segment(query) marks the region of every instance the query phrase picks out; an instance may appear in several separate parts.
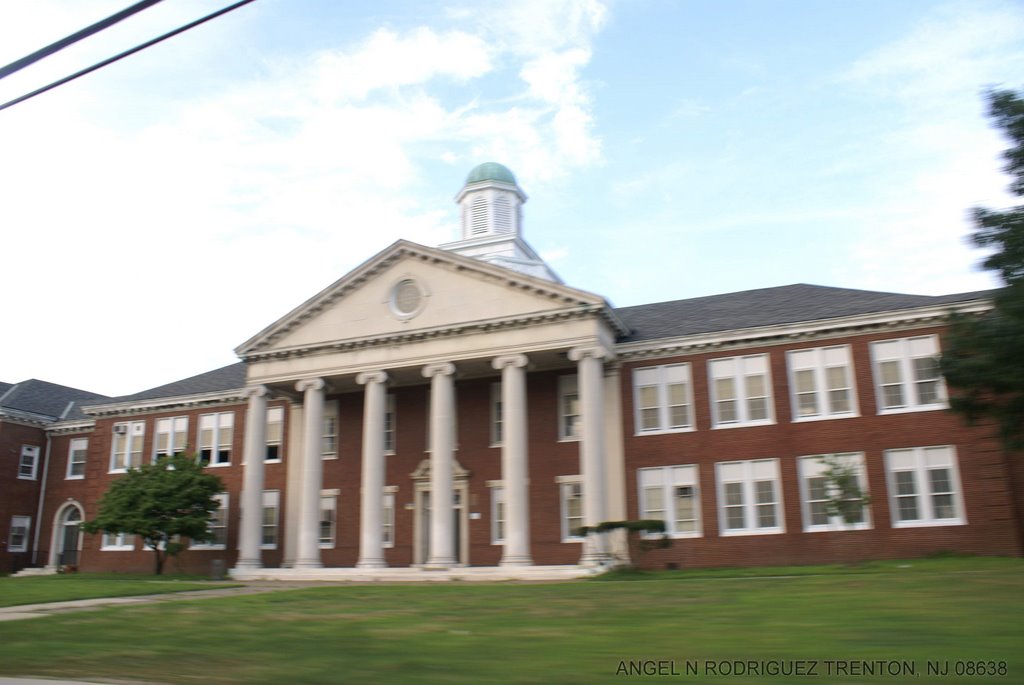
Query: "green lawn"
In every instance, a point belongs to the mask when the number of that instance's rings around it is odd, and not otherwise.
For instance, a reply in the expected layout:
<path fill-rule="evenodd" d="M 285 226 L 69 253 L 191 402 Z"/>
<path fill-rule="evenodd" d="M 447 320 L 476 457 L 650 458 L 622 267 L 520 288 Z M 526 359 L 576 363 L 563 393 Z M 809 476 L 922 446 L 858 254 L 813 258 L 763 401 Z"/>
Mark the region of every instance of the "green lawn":
<path fill-rule="evenodd" d="M 868 566 L 855 569 L 761 569 L 762 578 L 727 572 L 662 573 L 611 580 L 532 585 L 451 583 L 442 585 L 346 586 L 104 609 L 0 624 L 0 674 L 121 678 L 166 683 L 360 683 L 621 683 L 625 682 L 794 683 L 1015 683 L 1024 681 L 1024 559 L 955 559 Z M 903 661 L 918 675 L 836 675 L 837 661 Z M 762 668 L 813 667 L 815 675 L 708 676 L 708 661 L 721 673 L 736 662 L 754 660 Z M 663 660 L 663 675 L 617 676 L 620 661 Z M 981 659 L 1006 675 L 955 677 L 956 667 L 975 669 Z M 928 676 L 927 661 L 949 664 L 949 677 Z M 685 677 L 687 664 L 695 667 L 700 677 Z"/>
<path fill-rule="evenodd" d="M 0 607 L 106 597 L 117 597 L 172 593 L 185 591 L 232 587 L 232 585 L 219 582 L 200 582 L 194 577 L 179 578 L 171 576 L 161 577 L 136 575 L 94 574 L 69 574 L 48 576 L 32 576 L 20 578 L 0 577 Z"/>

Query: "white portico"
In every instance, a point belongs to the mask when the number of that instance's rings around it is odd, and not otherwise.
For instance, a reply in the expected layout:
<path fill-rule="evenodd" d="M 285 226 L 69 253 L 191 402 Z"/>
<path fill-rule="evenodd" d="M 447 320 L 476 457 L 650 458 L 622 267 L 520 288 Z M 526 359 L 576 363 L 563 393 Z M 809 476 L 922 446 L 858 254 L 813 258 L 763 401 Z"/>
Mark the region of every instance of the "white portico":
<path fill-rule="evenodd" d="M 236 349 L 248 365 L 249 402 L 245 440 L 245 466 L 238 564 L 233 573 L 239 577 L 386 577 L 413 572 L 388 566 L 418 566 L 413 573 L 471 574 L 487 577 L 544 577 L 534 549 L 538 522 L 530 513 L 531 488 L 543 485 L 530 472 L 531 395 L 527 391 L 530 375 L 565 371 L 578 377 L 578 462 L 563 468 L 582 483 L 584 526 L 625 515 L 620 420 L 607 420 L 618 412 L 618 378 L 611 349 L 625 328 L 602 297 L 562 285 L 531 250 L 511 260 L 484 260 L 399 240 Z M 484 459 L 459 446 L 457 430 L 476 428 L 461 423 L 456 399 L 461 384 L 485 379 L 500 385 L 500 483 L 503 494 L 503 539 L 498 573 L 461 568 L 478 565 L 467 551 L 467 524 L 480 506 L 456 477 L 473 480 L 474 463 Z M 341 397 L 342 412 L 360 412 L 361 444 L 357 454 L 339 454 L 339 460 L 352 460 L 351 481 L 359 484 L 357 521 L 343 521 L 349 530 L 357 530 L 358 557 L 341 568 L 325 568 L 318 539 L 322 537 L 321 493 L 328 489 L 345 490 L 349 482 L 325 482 L 322 449 L 325 403 Z M 290 398 L 291 452 L 286 498 L 284 569 L 264 569 L 260 546 L 260 499 L 263 489 L 267 396 Z M 393 417 L 388 408 L 389 391 L 422 386 L 428 432 L 425 455 L 395 454 Z M 517 220 L 502 234 L 505 224 L 484 223 L 484 229 L 463 228 L 469 242 L 492 238 L 498 243 L 510 239 L 513 251 L 521 242 L 518 201 L 525 199 L 510 173 L 501 169 L 473 173 L 461 197 L 485 191 L 507 199 Z M 385 547 L 395 510 L 384 507 L 389 487 L 399 493 L 391 506 L 416 510 L 417 530 L 396 531 L 406 544 L 421 539 L 416 556 Z M 607 557 L 599 539 L 593 536 L 575 548 L 580 565 L 595 566 Z M 422 469 L 396 467 L 398 458 L 426 463 Z M 580 570 L 548 567 L 546 572 L 560 577 Z M 463 220 L 473 222 L 473 211 L 466 211 Z M 415 482 L 413 471 L 429 475 Z M 407 562 L 389 563 L 389 555 Z"/>

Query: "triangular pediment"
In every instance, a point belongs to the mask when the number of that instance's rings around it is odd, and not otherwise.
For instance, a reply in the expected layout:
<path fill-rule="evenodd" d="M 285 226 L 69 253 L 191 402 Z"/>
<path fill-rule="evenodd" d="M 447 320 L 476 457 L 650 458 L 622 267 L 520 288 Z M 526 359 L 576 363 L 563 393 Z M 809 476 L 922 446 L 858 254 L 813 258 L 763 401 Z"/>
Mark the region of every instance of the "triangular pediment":
<path fill-rule="evenodd" d="M 600 296 L 445 251 L 399 240 L 235 349 L 242 358 L 295 350 L 339 347 L 358 341 L 410 339 L 417 336 L 458 334 L 461 329 L 526 323 L 582 313 L 602 317 L 617 334 L 626 330 L 608 303 Z"/>

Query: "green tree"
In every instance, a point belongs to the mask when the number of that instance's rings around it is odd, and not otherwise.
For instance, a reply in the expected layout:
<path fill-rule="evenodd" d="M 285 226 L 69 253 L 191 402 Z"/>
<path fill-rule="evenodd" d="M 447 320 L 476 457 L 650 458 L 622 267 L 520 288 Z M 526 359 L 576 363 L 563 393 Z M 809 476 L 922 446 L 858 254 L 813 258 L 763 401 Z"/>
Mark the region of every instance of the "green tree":
<path fill-rule="evenodd" d="M 992 420 L 998 425 L 1003 443 L 1009 450 L 1024 447 L 1024 308 L 1024 204 L 1001 210 L 975 208 L 972 215 L 976 225 L 972 240 L 976 246 L 992 251 L 981 263 L 985 268 L 997 272 L 1006 286 L 995 293 L 992 311 L 977 317 L 958 317 L 953 322 L 941 361 L 941 368 L 952 389 L 951 407 L 972 422 L 982 419 Z M 1001 90 L 988 92 L 990 116 L 1011 142 L 1011 147 L 1002 154 L 1007 163 L 1003 169 L 1012 176 L 1010 191 L 1017 197 L 1024 196 L 1024 97 L 1013 91 Z"/>
<path fill-rule="evenodd" d="M 849 458 L 838 455 L 822 456 L 820 460 L 825 467 L 821 474 L 824 479 L 825 511 L 831 517 L 840 517 L 844 525 L 851 526 L 864 521 L 864 512 L 871 499 L 867 492 L 861 489 L 859 475 L 860 469 L 858 464 Z"/>
<path fill-rule="evenodd" d="M 202 465 L 195 458 L 182 455 L 161 457 L 154 463 L 130 469 L 121 477 L 112 483 L 99 502 L 99 512 L 96 518 L 83 524 L 83 529 L 90 533 L 128 534 L 141 536 L 146 547 L 152 549 L 155 555 L 155 574 L 160 575 L 168 555 L 175 555 L 181 548 L 175 537 L 182 536 L 201 542 L 213 538 L 208 528 L 212 512 L 218 508 L 220 502 L 213 496 L 225 490 L 219 477 L 204 472 Z"/>

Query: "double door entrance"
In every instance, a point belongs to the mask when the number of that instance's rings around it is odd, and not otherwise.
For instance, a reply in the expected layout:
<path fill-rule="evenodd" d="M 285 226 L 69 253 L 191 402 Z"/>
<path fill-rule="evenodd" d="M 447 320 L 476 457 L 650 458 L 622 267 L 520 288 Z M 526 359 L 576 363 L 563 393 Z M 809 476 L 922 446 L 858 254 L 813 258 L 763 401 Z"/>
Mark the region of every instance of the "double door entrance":
<path fill-rule="evenodd" d="M 431 539 L 430 530 L 433 512 L 429 482 L 416 483 L 415 500 L 415 541 L 414 565 L 424 565 L 431 557 Z M 453 533 L 455 556 L 459 565 L 469 565 L 468 552 L 468 482 L 456 480 L 453 485 L 452 529 Z"/>

